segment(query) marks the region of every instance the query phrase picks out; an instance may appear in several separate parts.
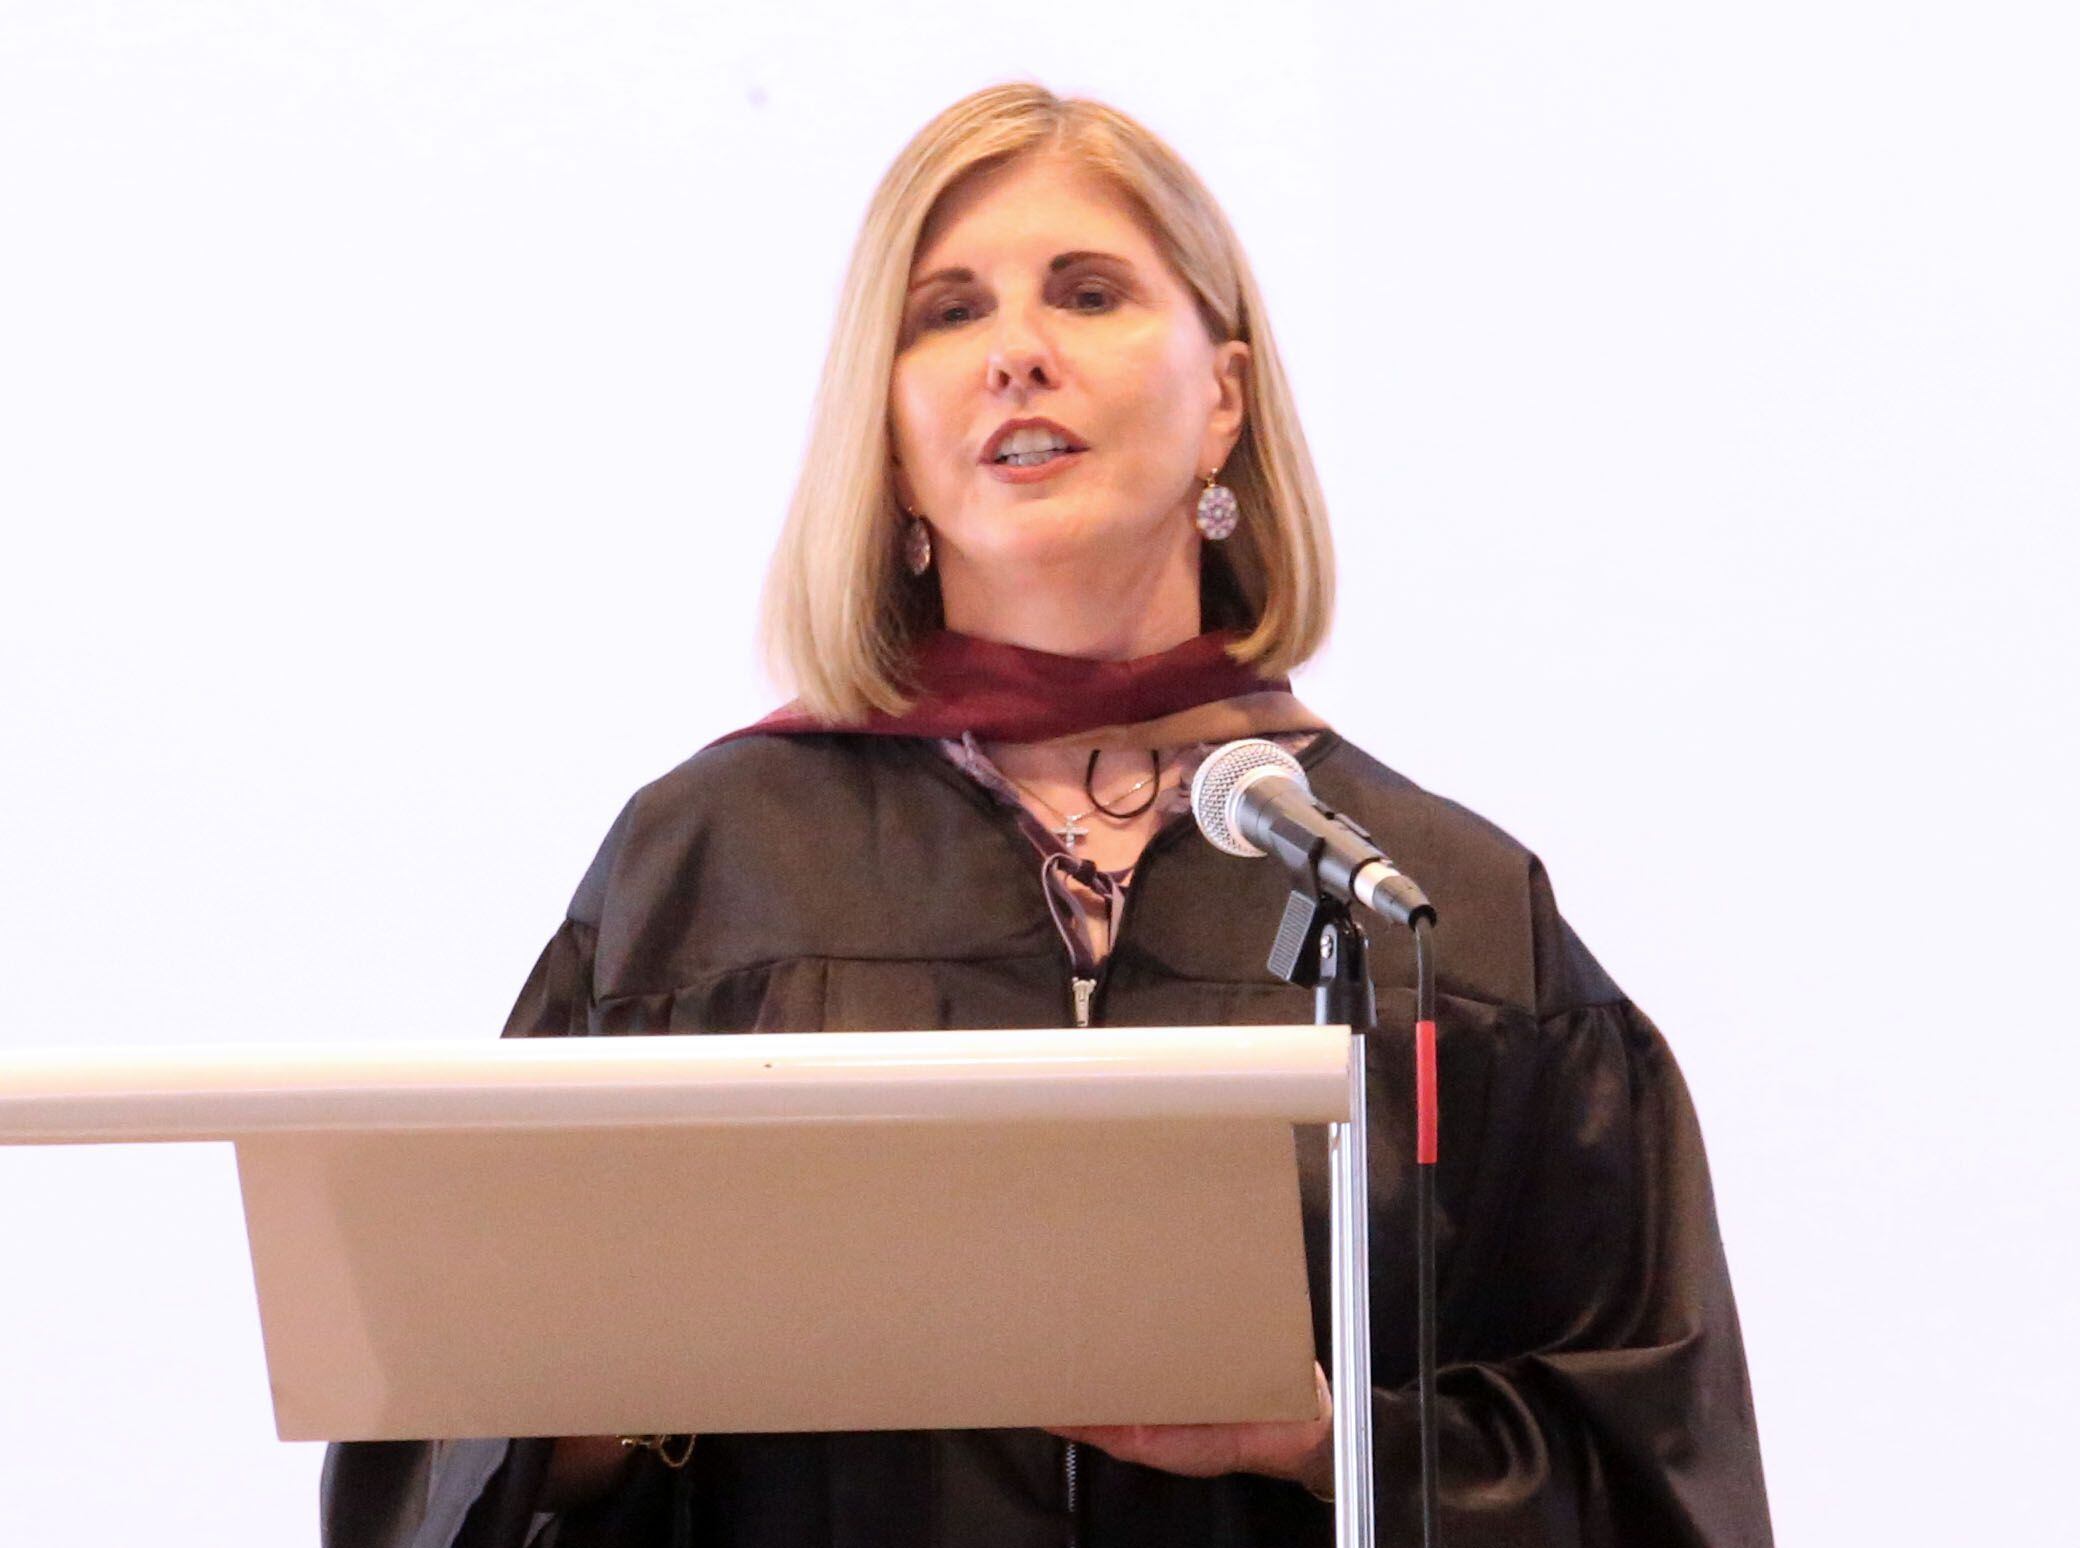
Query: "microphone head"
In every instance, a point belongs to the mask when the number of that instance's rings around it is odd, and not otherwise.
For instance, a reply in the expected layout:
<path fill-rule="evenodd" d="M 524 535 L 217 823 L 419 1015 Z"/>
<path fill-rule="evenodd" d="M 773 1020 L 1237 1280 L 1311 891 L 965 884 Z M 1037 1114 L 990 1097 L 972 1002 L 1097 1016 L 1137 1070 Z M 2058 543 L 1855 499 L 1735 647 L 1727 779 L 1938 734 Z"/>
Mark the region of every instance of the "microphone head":
<path fill-rule="evenodd" d="M 1284 777 L 1298 784 L 1303 791 L 1309 788 L 1302 766 L 1291 754 L 1271 741 L 1253 738 L 1225 743 L 1207 756 L 1193 776 L 1191 798 L 1193 813 L 1203 835 L 1220 850 L 1239 857 L 1256 858 L 1267 852 L 1243 836 L 1240 829 L 1241 797 L 1251 784 L 1268 776 Z"/>

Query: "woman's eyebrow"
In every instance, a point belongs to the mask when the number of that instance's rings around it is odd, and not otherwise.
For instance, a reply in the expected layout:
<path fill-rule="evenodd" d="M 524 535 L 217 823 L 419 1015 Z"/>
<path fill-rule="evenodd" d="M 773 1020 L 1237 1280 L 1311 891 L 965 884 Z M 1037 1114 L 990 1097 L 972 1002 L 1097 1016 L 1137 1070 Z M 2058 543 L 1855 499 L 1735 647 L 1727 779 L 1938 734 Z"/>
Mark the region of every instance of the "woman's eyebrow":
<path fill-rule="evenodd" d="M 1058 272 L 1080 261 L 1095 260 L 1108 262 L 1130 270 L 1132 266 L 1128 260 L 1117 255 L 1089 250 L 1078 250 L 1058 254 L 1049 261 L 1049 272 Z M 972 282 L 975 276 L 972 270 L 964 267 L 950 267 L 937 270 L 912 282 L 908 288 L 913 291 L 939 281 L 962 283 Z"/>

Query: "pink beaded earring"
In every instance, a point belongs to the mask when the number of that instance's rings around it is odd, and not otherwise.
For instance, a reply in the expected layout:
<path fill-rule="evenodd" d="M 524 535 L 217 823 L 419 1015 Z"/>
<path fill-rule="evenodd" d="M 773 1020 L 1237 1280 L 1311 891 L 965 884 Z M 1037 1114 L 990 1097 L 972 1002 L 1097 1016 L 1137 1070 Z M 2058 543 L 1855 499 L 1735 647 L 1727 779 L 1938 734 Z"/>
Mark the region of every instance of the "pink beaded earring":
<path fill-rule="evenodd" d="M 1198 498 L 1194 523 L 1208 541 L 1223 541 L 1231 535 L 1239 521 L 1239 504 L 1232 490 L 1215 482 L 1216 473 L 1210 472 L 1204 476 L 1206 486 Z"/>

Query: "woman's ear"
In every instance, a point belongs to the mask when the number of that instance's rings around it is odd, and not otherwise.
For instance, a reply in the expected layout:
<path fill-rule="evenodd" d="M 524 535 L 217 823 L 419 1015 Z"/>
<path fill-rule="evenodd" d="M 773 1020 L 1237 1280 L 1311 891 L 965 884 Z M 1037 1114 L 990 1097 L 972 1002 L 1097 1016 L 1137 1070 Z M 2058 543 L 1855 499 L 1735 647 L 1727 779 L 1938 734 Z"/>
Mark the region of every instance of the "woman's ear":
<path fill-rule="evenodd" d="M 1214 411 L 1209 420 L 1203 468 L 1217 468 L 1224 463 L 1241 437 L 1246 418 L 1251 357 L 1250 347 L 1245 341 L 1231 340 L 1218 345 L 1215 354 L 1215 373 L 1219 394 Z"/>

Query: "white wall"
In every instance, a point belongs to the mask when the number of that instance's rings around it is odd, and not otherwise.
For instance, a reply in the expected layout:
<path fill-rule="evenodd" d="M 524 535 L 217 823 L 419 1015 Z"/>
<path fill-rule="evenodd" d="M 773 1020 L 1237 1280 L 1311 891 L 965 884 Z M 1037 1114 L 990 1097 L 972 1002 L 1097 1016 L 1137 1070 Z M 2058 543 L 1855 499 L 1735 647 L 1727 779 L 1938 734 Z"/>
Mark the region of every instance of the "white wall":
<path fill-rule="evenodd" d="M 910 132 L 966 90 L 1018 74 L 1109 99 L 1170 137 L 1223 198 L 1257 264 L 1335 514 L 1345 600 L 1332 649 L 1299 680 L 1301 694 L 1377 756 L 1500 822 L 1544 855 L 1577 928 L 1675 1043 L 1704 1120 L 1749 1347 L 1780 1542 L 1930 1544 L 2018 1536 L 2040 1522 L 2071 1430 L 2072 995 L 2062 945 L 2075 852 L 2072 576 L 2079 320 L 2068 13 L 2049 4 L 1435 5 L 1112 4 L 1093 10 L 941 4 L 751 8 L 446 0 L 294 8 L 218 0 L 8 0 L 0 24 L 0 1045 L 492 1036 L 607 823 L 629 791 L 774 701 L 751 662 L 751 599 L 799 458 L 842 263 L 871 186 Z M 317 1448 L 275 1442 L 229 1150 L 140 1146 L 0 1153 L 0 1541 L 45 1547 L 314 1542 Z"/>

